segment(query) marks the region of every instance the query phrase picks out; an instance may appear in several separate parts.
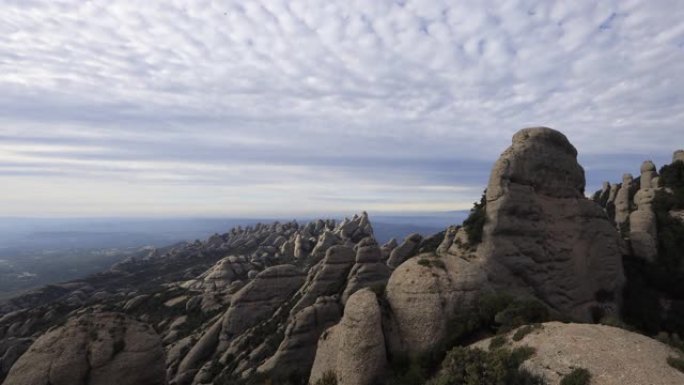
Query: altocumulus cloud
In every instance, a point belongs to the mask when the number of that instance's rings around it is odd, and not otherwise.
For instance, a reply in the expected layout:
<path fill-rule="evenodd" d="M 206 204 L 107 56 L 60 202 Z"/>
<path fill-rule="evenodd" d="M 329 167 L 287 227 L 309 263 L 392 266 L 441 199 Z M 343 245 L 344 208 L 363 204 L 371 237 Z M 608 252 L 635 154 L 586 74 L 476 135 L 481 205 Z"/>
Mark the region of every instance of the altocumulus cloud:
<path fill-rule="evenodd" d="M 675 148 L 684 144 L 684 3 L 678 0 L 562 1 L 373 1 L 243 0 L 239 1 L 7 0 L 0 4 L 0 213 L 14 215 L 278 215 L 350 212 L 363 209 L 379 211 L 434 211 L 466 208 L 478 198 L 494 158 L 507 146 L 514 131 L 528 125 L 546 125 L 563 130 L 578 147 L 592 189 L 604 178 L 614 179 L 649 157 L 661 165 Z"/>

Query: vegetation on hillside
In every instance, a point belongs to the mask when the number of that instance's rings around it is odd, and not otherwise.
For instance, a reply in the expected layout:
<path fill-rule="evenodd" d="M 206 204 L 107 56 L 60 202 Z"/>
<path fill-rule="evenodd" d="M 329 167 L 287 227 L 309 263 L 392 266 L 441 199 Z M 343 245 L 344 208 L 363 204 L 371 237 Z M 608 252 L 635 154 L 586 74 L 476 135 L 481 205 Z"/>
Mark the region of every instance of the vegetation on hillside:
<path fill-rule="evenodd" d="M 470 211 L 470 215 L 463 221 L 463 226 L 466 232 L 468 239 L 468 243 L 472 246 L 478 245 L 482 240 L 483 228 L 486 222 L 486 190 L 482 196 L 479 203 L 475 201 L 474 206 Z"/>

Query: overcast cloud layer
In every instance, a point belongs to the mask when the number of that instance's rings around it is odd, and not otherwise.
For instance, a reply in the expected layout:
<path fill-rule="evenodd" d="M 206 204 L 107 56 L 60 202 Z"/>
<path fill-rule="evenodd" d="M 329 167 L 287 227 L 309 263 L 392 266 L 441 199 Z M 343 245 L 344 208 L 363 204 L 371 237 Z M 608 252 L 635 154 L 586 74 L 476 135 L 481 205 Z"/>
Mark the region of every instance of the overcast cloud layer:
<path fill-rule="evenodd" d="M 164 1 L 116 1 L 4 0 L 0 8 L 0 215 L 289 215 L 371 211 L 439 211 L 469 208 L 485 186 L 491 165 L 518 128 L 542 124 L 562 130 L 578 148 L 591 190 L 604 179 L 618 180 L 624 171 L 637 172 L 642 159 L 652 158 L 660 167 L 684 141 L 684 4 L 681 0 L 549 1 L 320 1 L 316 0 Z"/>

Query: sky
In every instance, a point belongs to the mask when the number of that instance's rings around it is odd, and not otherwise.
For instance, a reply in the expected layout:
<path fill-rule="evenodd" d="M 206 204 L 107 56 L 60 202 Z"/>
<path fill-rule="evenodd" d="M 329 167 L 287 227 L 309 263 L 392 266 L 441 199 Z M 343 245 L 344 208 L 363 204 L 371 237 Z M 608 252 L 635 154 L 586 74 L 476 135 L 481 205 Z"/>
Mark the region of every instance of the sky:
<path fill-rule="evenodd" d="M 577 148 L 587 175 L 587 192 L 597 189 L 603 180 L 619 181 L 623 172 L 637 173 L 642 160 L 653 159 L 658 166 L 670 161 L 673 150 L 684 147 L 684 2 L 680 0 L 530 1 L 241 0 L 237 1 L 2 0 L 0 10 L 0 216 L 276 216 L 368 212 L 438 212 L 468 209 L 484 190 L 491 166 L 519 128 L 543 125 L 563 131 Z"/>

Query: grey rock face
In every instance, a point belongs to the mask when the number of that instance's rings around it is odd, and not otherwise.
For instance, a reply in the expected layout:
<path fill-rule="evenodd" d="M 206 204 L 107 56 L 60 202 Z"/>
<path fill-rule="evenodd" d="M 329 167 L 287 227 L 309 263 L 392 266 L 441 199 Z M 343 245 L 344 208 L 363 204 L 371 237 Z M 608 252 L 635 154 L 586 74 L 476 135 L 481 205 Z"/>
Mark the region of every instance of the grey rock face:
<path fill-rule="evenodd" d="M 16 361 L 31 345 L 34 341 L 30 338 L 15 338 L 11 337 L 0 341 L 0 381 L 4 380 L 13 365 Z"/>
<path fill-rule="evenodd" d="M 679 149 L 681 150 L 676 150 L 673 154 L 672 163 L 677 162 L 675 161 L 680 161 L 684 162 L 684 150 L 683 150 Z"/>
<path fill-rule="evenodd" d="M 622 184 L 616 195 L 615 204 L 615 222 L 619 229 L 622 227 L 628 222 L 631 209 L 631 199 L 630 199 L 633 187 L 633 178 L 631 174 L 624 174 Z"/>
<path fill-rule="evenodd" d="M 439 345 L 447 336 L 449 322 L 460 312 L 469 310 L 474 299 L 482 291 L 486 291 L 488 287 L 483 269 L 477 261 L 469 261 L 459 256 L 445 255 L 439 257 L 432 254 L 422 254 L 408 260 L 393 271 L 386 288 L 386 297 L 391 309 L 393 329 L 387 336 L 389 347 L 391 352 L 415 356 L 430 351 Z"/>
<path fill-rule="evenodd" d="M 415 255 L 422 239 L 421 234 L 413 233 L 406 237 L 406 238 L 400 245 L 393 249 L 387 262 L 387 265 L 391 268 L 396 268 L 404 262 L 409 258 Z"/>
<path fill-rule="evenodd" d="M 387 363 L 385 346 L 381 322 L 381 312 L 375 293 L 367 289 L 362 289 L 351 296 L 345 308 L 343 317 L 339 324 L 324 332 L 319 343 L 310 378 L 310 383 L 314 383 L 326 373 L 331 372 L 335 374 L 339 385 L 373 385 L 381 376 Z"/>
<path fill-rule="evenodd" d="M 308 375 L 315 357 L 318 340 L 323 331 L 339 322 L 342 315 L 342 309 L 337 300 L 331 297 L 319 297 L 314 304 L 298 312 L 289 322 L 285 332 L 285 336 L 276 353 L 259 368 L 258 372 L 267 372 L 285 376 L 295 372 Z"/>
<path fill-rule="evenodd" d="M 348 247 L 339 245 L 331 246 L 327 251 L 325 258 L 316 266 L 312 268 L 305 284 L 300 290 L 301 298 L 293 307 L 290 314 L 294 315 L 306 307 L 313 305 L 318 297 L 323 296 L 329 296 L 338 294 L 343 290 L 347 275 L 354 263 L 354 253 L 352 249 Z"/>
<path fill-rule="evenodd" d="M 654 163 L 650 160 L 646 160 L 648 161 L 644 161 L 641 167 L 640 189 L 656 188 L 658 185 L 653 185 L 652 180 L 657 176 L 656 167 Z"/>
<path fill-rule="evenodd" d="M 279 265 L 268 268 L 262 272 L 252 281 L 235 294 L 230 307 L 224 316 L 222 328 L 222 339 L 228 340 L 244 331 L 258 322 L 270 316 L 274 310 L 293 295 L 303 285 L 305 277 L 297 268 L 291 265 Z"/>
<path fill-rule="evenodd" d="M 380 249 L 376 243 L 367 243 L 358 248 L 356 256 L 356 262 L 350 271 L 345 289 L 342 295 L 342 302 L 346 303 L 347 299 L 354 293 L 359 290 L 366 287 L 371 288 L 378 286 L 385 286 L 391 274 L 390 268 L 381 261 L 382 253 Z"/>
<path fill-rule="evenodd" d="M 148 325 L 126 318 L 122 313 L 96 313 L 83 315 L 70 320 L 63 326 L 50 331 L 38 338 L 25 354 L 21 356 L 12 368 L 4 384 L 9 385 L 159 385 L 166 384 L 164 352 L 159 337 Z"/>
<path fill-rule="evenodd" d="M 619 235 L 600 206 L 584 197 L 584 171 L 576 161 L 577 152 L 564 135 L 552 129 L 540 127 L 524 129 L 514 135 L 512 144 L 501 156 L 494 166 L 487 189 L 486 200 L 487 221 L 483 230 L 483 240 L 478 249 L 478 255 L 483 258 L 490 281 L 497 287 L 504 289 L 514 287 L 525 288 L 552 307 L 578 320 L 591 321 L 591 307 L 616 307 L 616 304 L 598 304 L 596 298 L 597 291 L 611 293 L 614 299 L 620 298 L 623 276 Z"/>
<path fill-rule="evenodd" d="M 634 201 L 637 209 L 630 214 L 630 237 L 633 253 L 636 256 L 651 261 L 655 260 L 658 252 L 657 247 L 657 228 L 656 217 L 652 206 L 656 195 L 657 189 L 653 188 L 642 188 L 635 194 Z"/>

